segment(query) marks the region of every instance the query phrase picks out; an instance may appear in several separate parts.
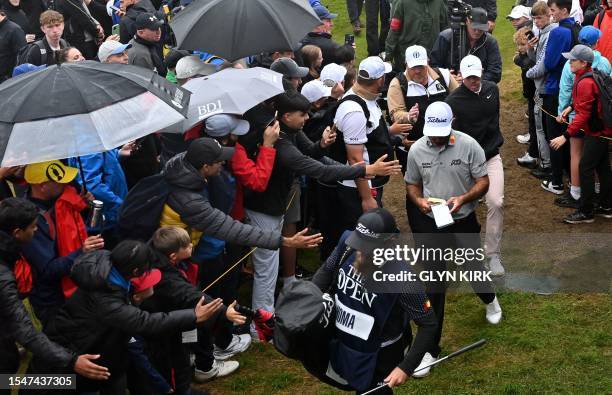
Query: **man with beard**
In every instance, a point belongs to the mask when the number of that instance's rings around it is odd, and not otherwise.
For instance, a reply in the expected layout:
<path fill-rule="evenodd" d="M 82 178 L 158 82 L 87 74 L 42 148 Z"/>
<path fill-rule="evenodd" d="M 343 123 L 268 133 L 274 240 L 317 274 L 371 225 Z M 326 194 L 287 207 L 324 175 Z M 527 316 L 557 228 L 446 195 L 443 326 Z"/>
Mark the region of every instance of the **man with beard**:
<path fill-rule="evenodd" d="M 476 252 L 474 259 L 467 259 L 461 269 L 483 273 L 483 253 L 477 254 L 481 250 L 480 235 L 480 227 L 475 211 L 479 199 L 485 195 L 489 187 L 489 181 L 485 153 L 476 140 L 467 134 L 452 129 L 453 112 L 448 104 L 443 102 L 435 102 L 428 107 L 425 114 L 424 136 L 411 146 L 408 156 L 405 177 L 407 195 L 413 204 L 407 213 L 416 245 L 428 249 L 470 249 Z M 420 368 L 435 361 L 440 352 L 439 344 L 442 332 L 444 316 L 445 296 L 447 285 L 445 281 L 426 283 L 426 291 L 438 320 L 438 331 L 434 346 L 424 355 Z M 486 305 L 486 320 L 492 324 L 498 324 L 502 317 L 502 312 L 491 281 L 470 281 L 473 290 Z M 450 210 L 453 220 L 449 226 L 439 228 L 432 212 L 433 205 L 441 200 Z M 421 261 L 425 270 L 443 272 L 447 270 L 447 261 L 441 257 L 429 256 Z M 429 374 L 429 369 L 425 369 L 412 376 L 421 377 Z"/>

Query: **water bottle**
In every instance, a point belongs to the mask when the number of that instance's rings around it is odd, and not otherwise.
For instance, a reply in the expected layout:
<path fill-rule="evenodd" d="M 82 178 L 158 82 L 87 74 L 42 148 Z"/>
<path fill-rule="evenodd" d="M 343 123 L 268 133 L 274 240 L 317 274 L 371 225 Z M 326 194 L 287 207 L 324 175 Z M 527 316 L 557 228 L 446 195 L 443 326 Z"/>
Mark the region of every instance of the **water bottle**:
<path fill-rule="evenodd" d="M 87 220 L 88 235 L 97 235 L 101 234 L 104 226 L 104 215 L 102 214 L 103 206 L 103 202 L 99 200 L 93 200 L 90 204 L 91 206 L 89 216 Z"/>

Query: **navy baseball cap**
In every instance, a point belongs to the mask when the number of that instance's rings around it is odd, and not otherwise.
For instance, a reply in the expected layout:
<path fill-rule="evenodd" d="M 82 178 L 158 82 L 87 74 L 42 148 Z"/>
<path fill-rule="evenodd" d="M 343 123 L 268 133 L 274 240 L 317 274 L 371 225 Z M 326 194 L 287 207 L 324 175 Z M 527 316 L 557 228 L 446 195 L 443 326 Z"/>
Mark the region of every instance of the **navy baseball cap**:
<path fill-rule="evenodd" d="M 140 13 L 136 18 L 136 27 L 138 30 L 145 29 L 156 30 L 164 25 L 164 21 L 157 18 L 156 14 L 150 13 Z"/>
<path fill-rule="evenodd" d="M 325 6 L 321 5 L 317 5 L 313 7 L 313 8 L 320 20 L 327 19 L 334 19 L 339 15 L 334 13 L 330 13 L 328 9 Z"/>

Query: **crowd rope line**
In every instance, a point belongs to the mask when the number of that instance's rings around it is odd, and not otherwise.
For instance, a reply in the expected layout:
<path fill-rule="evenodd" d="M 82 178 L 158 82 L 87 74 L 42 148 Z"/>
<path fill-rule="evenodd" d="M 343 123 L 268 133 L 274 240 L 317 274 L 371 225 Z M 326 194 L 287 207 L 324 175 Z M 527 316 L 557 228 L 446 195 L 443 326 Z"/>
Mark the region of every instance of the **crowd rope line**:
<path fill-rule="evenodd" d="M 542 106 L 538 106 L 538 107 L 542 112 L 551 117 L 555 119 L 557 119 L 557 116 L 554 115 L 545 110 Z M 598 137 L 612 141 L 612 138 L 604 136 L 596 136 Z M 564 120 L 563 119 L 563 123 L 570 125 L 570 123 Z M 584 133 L 586 132 L 582 129 L 579 130 Z"/>

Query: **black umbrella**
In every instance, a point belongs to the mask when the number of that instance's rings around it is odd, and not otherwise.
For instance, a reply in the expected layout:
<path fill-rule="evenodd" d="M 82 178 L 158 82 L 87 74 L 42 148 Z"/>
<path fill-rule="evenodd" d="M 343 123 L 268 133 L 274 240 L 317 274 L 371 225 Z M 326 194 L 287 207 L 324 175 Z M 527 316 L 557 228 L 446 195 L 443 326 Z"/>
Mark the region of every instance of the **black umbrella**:
<path fill-rule="evenodd" d="M 0 84 L 0 148 L 1 166 L 12 166 L 80 156 L 107 151 L 176 123 L 185 118 L 191 93 L 165 80 L 154 72 L 140 67 L 116 64 L 106 64 L 90 61 L 68 63 L 25 74 Z"/>
<path fill-rule="evenodd" d="M 293 49 L 306 34 L 321 23 L 307 0 L 195 0 L 173 18 L 170 24 L 176 38 L 178 46 L 183 49 L 206 51 L 232 61 L 258 53 Z"/>

